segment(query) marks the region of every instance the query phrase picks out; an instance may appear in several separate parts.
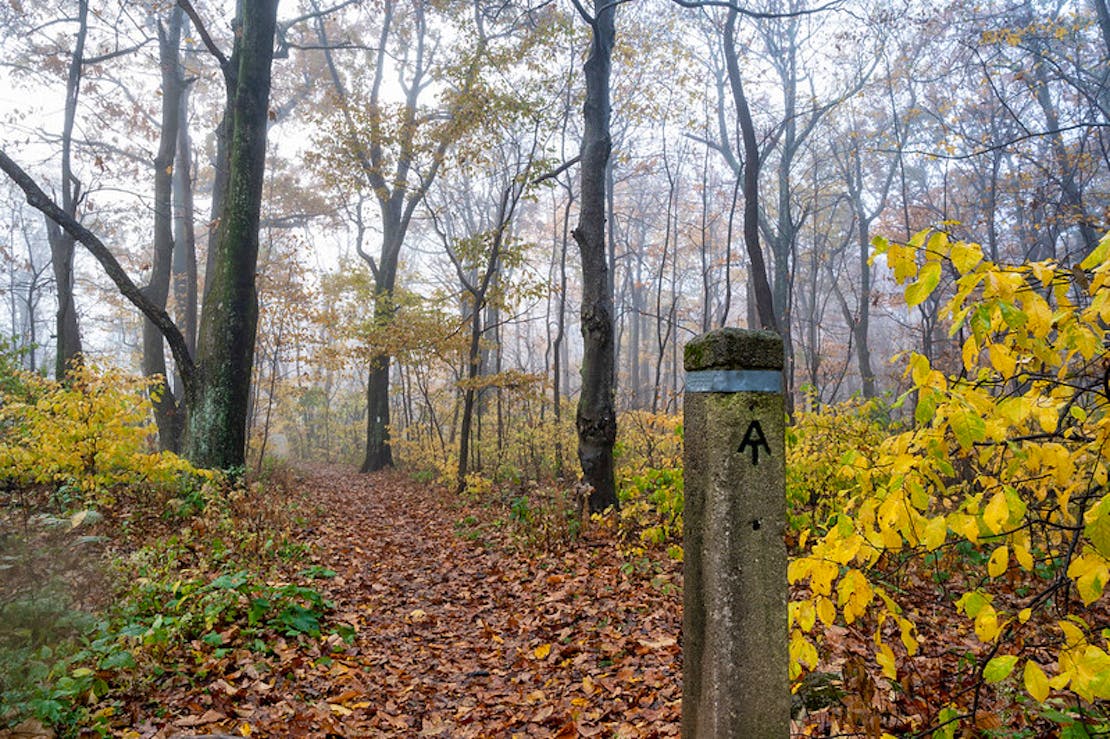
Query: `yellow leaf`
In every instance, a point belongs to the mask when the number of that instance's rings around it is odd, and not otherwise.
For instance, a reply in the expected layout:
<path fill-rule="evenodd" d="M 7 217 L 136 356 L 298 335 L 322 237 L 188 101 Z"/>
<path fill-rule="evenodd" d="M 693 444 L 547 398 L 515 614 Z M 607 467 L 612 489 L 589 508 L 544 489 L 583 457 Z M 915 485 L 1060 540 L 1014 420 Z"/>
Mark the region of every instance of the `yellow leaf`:
<path fill-rule="evenodd" d="M 1059 690 L 1065 688 L 1071 680 L 1071 674 L 1062 672 L 1049 679 L 1048 684 L 1050 688 Z"/>
<path fill-rule="evenodd" d="M 906 303 L 908 307 L 914 307 L 924 302 L 938 285 L 940 279 L 942 267 L 940 263 L 931 261 L 925 264 L 921 269 L 916 281 L 906 286 L 904 293 Z"/>
<path fill-rule="evenodd" d="M 792 664 L 804 665 L 812 669 L 816 667 L 818 663 L 818 655 L 815 646 L 807 639 L 802 635 L 800 631 L 795 630 L 792 634 L 791 641 L 789 647 L 789 652 Z"/>
<path fill-rule="evenodd" d="M 1092 507 L 1085 517 L 1085 528 L 1084 532 L 1090 541 L 1093 548 L 1097 553 L 1104 557 L 1110 558 L 1110 493 L 1101 499 L 1098 504 Z"/>
<path fill-rule="evenodd" d="M 995 609 L 989 604 L 985 604 L 979 611 L 975 618 L 975 622 L 974 626 L 976 634 L 980 640 L 986 643 L 992 642 L 998 635 L 1000 631 L 1000 627 Z"/>
<path fill-rule="evenodd" d="M 932 551 L 942 546 L 946 538 L 947 532 L 947 523 L 944 515 L 941 515 L 931 520 L 930 520 L 925 529 L 923 540 L 927 550 Z"/>
<path fill-rule="evenodd" d="M 835 606 L 830 598 L 823 596 L 818 596 L 816 609 L 818 617 L 827 626 L 831 626 L 835 622 L 836 614 Z"/>
<path fill-rule="evenodd" d="M 882 668 L 883 674 L 889 679 L 893 680 L 897 678 L 897 672 L 894 655 L 892 650 L 887 644 L 881 644 L 875 657 L 876 661 Z"/>
<path fill-rule="evenodd" d="M 983 511 L 983 522 L 992 533 L 997 534 L 1001 532 L 1009 519 L 1010 513 L 1006 497 L 1004 493 L 1000 491 L 994 494 Z"/>
<path fill-rule="evenodd" d="M 1110 699 L 1110 655 L 1095 645 L 1088 645 L 1077 662 L 1079 677 L 1084 683 L 1083 687 L 1087 700 L 1102 699 Z M 1072 688 L 1076 688 L 1075 681 Z M 1077 687 L 1075 692 L 1080 692 Z"/>
<path fill-rule="evenodd" d="M 988 683 L 997 683 L 1004 679 L 1010 675 L 1017 661 L 1017 655 L 1001 655 L 995 657 L 988 661 L 984 668 L 983 673 L 984 680 Z"/>
<path fill-rule="evenodd" d="M 857 618 L 863 616 L 866 612 L 867 607 L 873 599 L 874 592 L 865 576 L 860 570 L 850 569 L 843 576 L 837 586 L 839 603 L 846 622 L 850 625 Z"/>
<path fill-rule="evenodd" d="M 1023 624 L 1027 622 L 1031 617 L 1032 613 L 1032 609 L 1027 607 L 1021 610 L 1018 614 L 1018 618 L 1019 622 Z"/>
<path fill-rule="evenodd" d="M 1099 243 L 1093 251 L 1080 263 L 1080 267 L 1085 270 L 1092 270 L 1102 265 L 1110 259 L 1110 231 L 1102 237 Z"/>
<path fill-rule="evenodd" d="M 975 243 L 971 243 L 957 242 L 951 246 L 950 258 L 954 267 L 962 274 L 966 274 L 983 260 L 983 252 L 981 246 Z"/>
<path fill-rule="evenodd" d="M 1038 338 L 1044 338 L 1051 331 L 1053 320 L 1053 313 L 1047 302 L 1037 292 L 1031 292 L 1023 298 L 1023 303 L 1028 319 L 1028 328 L 1033 335 Z"/>
<path fill-rule="evenodd" d="M 1034 567 L 1034 561 L 1031 554 L 1026 546 L 1021 543 L 1015 542 L 1013 545 L 1014 555 L 1019 565 L 1026 571 L 1032 571 Z"/>
<path fill-rule="evenodd" d="M 970 334 L 964 342 L 962 349 L 962 359 L 966 370 L 970 371 L 977 364 L 980 349 L 974 334 Z"/>
<path fill-rule="evenodd" d="M 1055 433 L 1058 426 L 1059 416 L 1057 408 L 1050 402 L 1038 403 L 1033 406 L 1033 413 L 1043 431 L 1047 433 Z"/>
<path fill-rule="evenodd" d="M 917 265 L 914 258 L 914 250 L 906 246 L 889 243 L 886 255 L 887 264 L 893 272 L 895 280 L 900 284 L 917 273 Z"/>
<path fill-rule="evenodd" d="M 988 566 L 988 573 L 992 578 L 996 578 L 1004 574 L 1008 566 L 1008 549 L 1005 544 L 996 548 L 989 559 Z"/>
<path fill-rule="evenodd" d="M 1082 555 L 1073 559 L 1068 568 L 1067 575 L 1075 581 L 1077 590 L 1085 605 L 1089 605 L 1100 598 L 1107 582 L 1110 578 L 1110 567 L 1105 559 L 1092 548 L 1087 548 Z"/>
<path fill-rule="evenodd" d="M 1066 620 L 1060 620 L 1058 625 L 1064 633 L 1066 644 L 1068 648 L 1076 648 L 1086 643 L 1086 638 L 1082 630 L 1075 624 Z"/>
<path fill-rule="evenodd" d="M 918 649 L 919 645 L 914 633 L 916 629 L 914 624 L 907 619 L 899 617 L 900 638 L 907 651 L 907 654 L 911 657 L 915 655 Z"/>
<path fill-rule="evenodd" d="M 950 243 L 947 232 L 938 230 L 932 232 L 929 237 L 925 250 L 925 256 L 927 261 L 939 261 L 943 256 L 949 252 L 949 245 Z"/>
<path fill-rule="evenodd" d="M 548 642 L 537 647 L 533 650 L 533 654 L 536 659 L 542 660 L 548 657 L 552 650 L 552 645 Z"/>
<path fill-rule="evenodd" d="M 1039 665 L 1031 660 L 1026 662 L 1024 669 L 1024 684 L 1026 689 L 1035 700 L 1042 703 L 1047 699 L 1049 692 L 1049 687 L 1048 680 L 1044 672 Z"/>
<path fill-rule="evenodd" d="M 927 357 L 915 352 L 910 355 L 908 366 L 914 384 L 918 387 L 925 387 L 931 371 L 930 363 Z"/>
<path fill-rule="evenodd" d="M 1034 262 L 1029 265 L 1035 278 L 1041 281 L 1043 287 L 1047 287 L 1051 283 L 1055 276 L 1056 269 L 1055 264 L 1050 261 Z"/>
<path fill-rule="evenodd" d="M 835 563 L 823 560 L 813 561 L 810 579 L 810 586 L 815 594 L 826 595 L 831 595 L 831 583 L 839 573 L 839 568 Z"/>
<path fill-rule="evenodd" d="M 1004 301 L 1012 301 L 1018 291 L 1025 286 L 1025 281 L 1020 273 L 997 271 L 988 272 L 984 287 L 983 298 L 990 298 L 997 297 Z"/>
<path fill-rule="evenodd" d="M 794 607 L 794 621 L 803 631 L 808 633 L 814 628 L 817 617 L 815 606 L 812 600 L 807 600 L 790 604 Z"/>
<path fill-rule="evenodd" d="M 811 574 L 813 565 L 813 560 L 807 557 L 803 557 L 789 561 L 787 572 L 787 579 L 789 583 L 793 584 L 798 582 Z"/>
<path fill-rule="evenodd" d="M 1008 378 L 1012 376 L 1016 367 L 1016 360 L 1010 348 L 1002 344 L 995 343 L 988 346 L 988 353 L 992 366 L 1004 377 Z"/>
<path fill-rule="evenodd" d="M 986 437 L 986 424 L 982 416 L 972 407 L 951 410 L 949 418 L 949 426 L 962 449 L 969 450 L 975 443 L 983 441 Z"/>
<path fill-rule="evenodd" d="M 974 516 L 958 513 L 953 513 L 948 515 L 948 523 L 950 528 L 956 533 L 965 537 L 973 543 L 978 543 L 980 531 L 979 522 Z"/>

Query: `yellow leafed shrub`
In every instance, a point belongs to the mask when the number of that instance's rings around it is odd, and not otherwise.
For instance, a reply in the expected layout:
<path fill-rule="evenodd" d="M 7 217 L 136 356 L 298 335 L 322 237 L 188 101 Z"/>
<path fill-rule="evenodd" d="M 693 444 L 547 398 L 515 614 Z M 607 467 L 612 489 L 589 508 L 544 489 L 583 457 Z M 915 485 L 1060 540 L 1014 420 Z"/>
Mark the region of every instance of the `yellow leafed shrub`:
<path fill-rule="evenodd" d="M 1110 235 L 1078 266 L 1066 268 L 1052 261 L 1003 266 L 986 261 L 978 245 L 950 240 L 945 232 L 927 230 L 900 246 L 878 238 L 874 244 L 904 288 L 907 304 L 919 304 L 938 288 L 941 275 L 948 275 L 952 296 L 940 311 L 953 335 L 962 337 L 962 372 L 946 375 L 923 356 L 911 353 L 905 360 L 915 425 L 876 441 L 863 426 L 852 431 L 861 448 L 845 455 L 838 469 L 828 461 L 791 472 L 794 483 L 815 472 L 830 481 L 838 512 L 825 524 L 815 515 L 799 536 L 805 550 L 789 564 L 789 581 L 806 587 L 804 600 L 791 604 L 792 675 L 817 666 L 818 623 L 866 621 L 874 631 L 874 658 L 892 681 L 904 674 L 895 650 L 909 657 L 917 650 L 916 614 L 904 611 L 884 563 L 959 557 L 968 571 L 952 597 L 987 656 L 977 668 L 984 683 L 1000 683 L 1020 674 L 1022 687 L 1036 702 L 1044 702 L 1052 690 L 1067 690 L 1087 702 L 1110 700 L 1110 667 L 1105 630 L 1098 632 L 1099 606 L 1110 580 L 1110 495 L 1107 484 L 1110 437 L 1110 361 L 1105 344 L 1110 317 Z M 803 418 L 796 436 L 803 439 L 813 420 Z"/>
<path fill-rule="evenodd" d="M 110 503 L 117 487 L 142 484 L 169 485 L 181 474 L 202 474 L 177 455 L 152 451 L 155 435 L 148 393 L 149 381 L 115 369 L 100 369 L 89 364 L 72 367 L 66 383 L 54 382 L 29 373 L 17 372 L 8 378 L 0 392 L 0 474 L 9 484 L 67 486 L 77 491 L 86 503 Z"/>

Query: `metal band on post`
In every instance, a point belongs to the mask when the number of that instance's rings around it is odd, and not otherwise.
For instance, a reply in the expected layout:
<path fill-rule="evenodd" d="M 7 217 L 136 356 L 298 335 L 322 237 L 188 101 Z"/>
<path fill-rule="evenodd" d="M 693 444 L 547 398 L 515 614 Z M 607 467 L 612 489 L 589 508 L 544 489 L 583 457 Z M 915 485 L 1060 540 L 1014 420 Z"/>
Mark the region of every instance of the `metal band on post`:
<path fill-rule="evenodd" d="M 703 371 L 688 372 L 686 376 L 686 392 L 765 392 L 782 393 L 782 372 L 774 370 L 701 370 Z"/>

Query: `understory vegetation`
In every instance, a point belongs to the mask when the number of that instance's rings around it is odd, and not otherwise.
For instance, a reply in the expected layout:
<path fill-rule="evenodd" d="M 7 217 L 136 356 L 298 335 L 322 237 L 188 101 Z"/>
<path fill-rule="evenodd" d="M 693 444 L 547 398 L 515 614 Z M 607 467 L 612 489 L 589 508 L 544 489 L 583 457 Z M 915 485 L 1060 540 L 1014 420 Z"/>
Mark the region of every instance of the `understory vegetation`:
<path fill-rule="evenodd" d="M 116 735 L 131 723 L 119 710 L 126 698 L 142 695 L 155 681 L 197 681 L 221 663 L 249 657 L 256 669 L 280 645 L 336 631 L 325 622 L 330 605 L 315 583 L 335 573 L 306 562 L 307 549 L 296 532 L 306 524 L 281 492 L 290 486 L 278 473 L 247 478 L 240 469 L 217 474 L 195 469 L 171 454 L 148 452 L 152 431 L 145 383 L 112 370 L 75 366 L 66 385 L 18 371 L 7 354 L 2 369 L 0 535 L 0 725 L 33 734 L 49 726 L 57 735 Z"/>
<path fill-rule="evenodd" d="M 799 734 L 857 733 L 869 736 L 1096 736 L 1110 731 L 1110 613 L 1104 591 L 1110 575 L 1110 495 L 1107 491 L 1110 391 L 1104 332 L 1110 316 L 1110 237 L 1076 270 L 1061 270 L 1052 262 L 1000 265 L 986 261 L 979 246 L 927 230 L 905 244 L 875 243 L 913 306 L 928 298 L 945 275 L 955 294 L 942 309 L 963 349 L 951 367 L 934 366 L 918 353 L 903 355 L 906 391 L 900 396 L 823 406 L 812 398 L 800 404 L 788 427 L 787 488 L 791 670 Z M 3 510 L 0 560 L 0 718 L 9 725 L 50 725 L 59 733 L 125 731 L 120 706 L 155 683 L 200 681 L 239 660 L 264 671 L 268 654 L 302 647 L 317 662 L 341 652 L 354 631 L 327 618 L 331 604 L 318 582 L 336 573 L 311 561 L 303 533 L 312 501 L 297 501 L 294 482 L 267 460 L 260 475 L 199 471 L 168 453 L 151 453 L 147 385 L 110 370 L 77 366 L 66 385 L 18 371 L 9 355 L 2 373 Z M 648 583 L 682 559 L 683 425 L 679 416 L 641 411 L 622 414 L 617 449 L 620 509 L 589 516 L 584 486 L 573 484 L 569 411 L 557 422 L 523 381 L 501 395 L 502 433 L 479 440 L 459 501 L 458 537 L 478 542 L 511 542 L 507 557 L 601 545 L 618 548 L 626 575 Z M 411 477 L 452 487 L 457 468 L 438 432 L 413 428 L 397 443 Z"/>

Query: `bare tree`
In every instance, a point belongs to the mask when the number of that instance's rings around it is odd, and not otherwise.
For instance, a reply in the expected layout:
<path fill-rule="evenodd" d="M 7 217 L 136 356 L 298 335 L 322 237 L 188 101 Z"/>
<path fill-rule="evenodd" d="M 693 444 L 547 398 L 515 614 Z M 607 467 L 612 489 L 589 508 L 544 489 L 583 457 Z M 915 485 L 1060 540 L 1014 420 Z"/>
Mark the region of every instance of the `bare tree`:
<path fill-rule="evenodd" d="M 576 9 L 591 28 L 591 48 L 584 67 L 586 93 L 580 167 L 581 198 L 578 224 L 573 233 L 581 255 L 582 281 L 581 329 L 583 338 L 582 387 L 576 417 L 579 446 L 579 458 L 585 482 L 592 488 L 589 498 L 590 511 L 600 511 L 618 504 L 614 474 L 613 449 L 616 437 L 613 300 L 605 225 L 607 208 L 606 173 L 611 151 L 609 127 L 611 54 L 615 38 L 615 5 L 607 0 L 594 0 L 592 14 L 576 0 Z"/>

